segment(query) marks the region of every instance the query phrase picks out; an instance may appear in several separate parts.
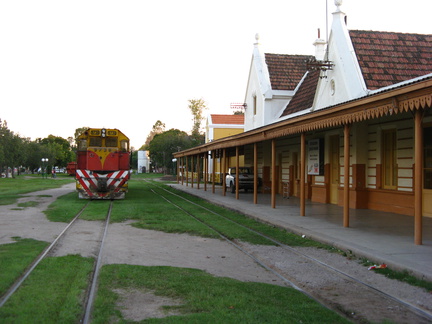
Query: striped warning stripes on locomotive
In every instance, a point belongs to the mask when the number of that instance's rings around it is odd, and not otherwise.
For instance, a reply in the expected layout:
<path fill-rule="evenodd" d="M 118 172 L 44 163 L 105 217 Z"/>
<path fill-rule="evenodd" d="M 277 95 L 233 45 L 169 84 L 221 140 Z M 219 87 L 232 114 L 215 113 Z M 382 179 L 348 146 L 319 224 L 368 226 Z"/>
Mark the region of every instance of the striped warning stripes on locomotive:
<path fill-rule="evenodd" d="M 129 170 L 119 170 L 107 173 L 101 173 L 94 171 L 80 169 L 76 171 L 77 188 L 80 198 L 101 199 L 123 199 L 128 188 L 127 186 L 127 182 L 129 178 Z"/>

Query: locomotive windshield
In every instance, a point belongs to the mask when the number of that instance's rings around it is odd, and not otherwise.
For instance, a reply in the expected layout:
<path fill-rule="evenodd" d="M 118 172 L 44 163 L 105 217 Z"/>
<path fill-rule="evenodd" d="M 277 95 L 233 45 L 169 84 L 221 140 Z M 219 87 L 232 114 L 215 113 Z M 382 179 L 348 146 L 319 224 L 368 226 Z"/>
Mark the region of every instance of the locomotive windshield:
<path fill-rule="evenodd" d="M 117 137 L 108 137 L 105 139 L 106 145 L 106 147 L 116 147 L 118 146 L 117 141 Z"/>
<path fill-rule="evenodd" d="M 100 137 L 90 137 L 89 140 L 89 146 L 92 147 L 101 147 L 102 145 L 102 138 Z"/>

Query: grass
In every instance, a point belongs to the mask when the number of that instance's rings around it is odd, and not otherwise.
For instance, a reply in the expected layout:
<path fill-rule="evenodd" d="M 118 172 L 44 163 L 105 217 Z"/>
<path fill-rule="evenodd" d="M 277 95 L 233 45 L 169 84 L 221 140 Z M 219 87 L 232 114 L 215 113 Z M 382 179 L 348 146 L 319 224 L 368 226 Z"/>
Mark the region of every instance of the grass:
<path fill-rule="evenodd" d="M 121 222 L 130 219 L 136 220 L 135 227 L 163 231 L 170 233 L 185 233 L 207 237 L 219 237 L 218 235 L 190 217 L 186 215 L 180 210 L 169 204 L 160 197 L 151 192 L 149 184 L 139 181 L 131 181 L 129 184 L 129 192 L 126 199 L 121 201 L 115 201 L 111 218 L 112 222 Z"/>
<path fill-rule="evenodd" d="M 181 306 L 170 306 L 182 314 L 162 319 L 150 319 L 145 322 L 182 323 L 221 322 L 225 323 L 298 322 L 328 322 L 337 323 L 346 321 L 333 312 L 327 310 L 293 289 L 258 283 L 246 283 L 227 278 L 217 278 L 199 270 L 165 267 L 148 267 L 125 265 L 109 265 L 102 268 L 99 290 L 95 306 L 94 323 L 125 322 L 116 304 L 119 297 L 113 290 L 117 288 L 147 291 L 185 301 Z M 42 262 L 19 290 L 0 311 L 0 323 L 18 322 L 75 323 L 81 319 L 83 293 L 93 265 L 94 260 L 70 255 L 62 258 L 50 258 Z M 136 221 L 134 226 L 173 233 L 185 233 L 208 237 L 219 237 L 215 233 L 168 203 L 153 192 L 161 190 L 149 183 L 139 180 L 143 177 L 134 177 L 129 184 L 129 192 L 125 200 L 114 201 L 112 222 L 120 222 L 131 219 Z M 0 245 L 0 283 L 5 291 L 22 271 L 45 247 L 47 243 L 31 240 L 19 240 L 14 244 Z M 77 199 L 77 193 L 73 192 L 58 198 L 46 212 L 48 218 L 52 221 L 68 222 L 89 202 L 88 208 L 82 217 L 89 220 L 97 220 L 105 218 L 109 201 L 91 201 Z M 280 229 L 255 221 L 235 212 L 213 205 L 195 197 L 176 191 L 179 195 L 183 196 L 244 225 L 252 228 L 291 246 L 315 246 L 321 248 L 328 248 L 326 246 Z M 249 233 L 230 222 L 202 209 L 189 206 L 184 208 L 207 222 L 229 237 L 257 244 L 271 244 L 273 243 Z M 169 199 L 181 206 L 186 206 L 184 201 L 173 196 Z M 426 282 L 419 285 L 430 289 L 430 283 Z M 28 251 L 15 254 L 20 247 Z"/>
<path fill-rule="evenodd" d="M 87 208 L 83 212 L 80 216 L 81 219 L 86 220 L 104 220 L 106 217 L 108 209 L 110 202 L 109 200 L 92 200 L 78 199 L 76 191 L 59 197 L 58 196 L 57 200 L 50 204 L 48 208 L 45 213 L 50 221 L 61 222 L 70 222 L 83 207 L 88 204 Z"/>
<path fill-rule="evenodd" d="M 213 238 L 220 238 L 219 234 L 188 215 L 180 209 L 168 202 L 158 195 L 152 192 L 153 186 L 147 183 L 138 181 L 134 182 L 131 181 L 127 200 L 115 202 L 112 215 L 112 222 L 116 222 L 123 221 L 127 219 L 134 219 L 138 221 L 133 226 L 140 228 L 163 231 L 170 233 L 187 233 L 187 234 Z M 194 207 L 188 206 L 187 210 L 195 216 L 204 221 L 208 222 L 215 228 L 229 238 L 241 240 L 256 244 L 272 244 L 270 241 L 233 224 L 202 209 Z"/>
<path fill-rule="evenodd" d="M 0 296 L 6 293 L 9 288 L 24 272 L 24 271 L 39 254 L 48 246 L 47 242 L 38 241 L 30 239 L 13 238 L 17 241 L 13 243 L 0 245 Z"/>
<path fill-rule="evenodd" d="M 405 282 L 410 285 L 418 287 L 423 288 L 432 293 L 432 282 L 427 281 L 416 277 L 412 275 L 407 271 L 396 271 L 389 268 L 384 268 L 382 269 L 374 269 L 370 270 L 385 276 L 390 279 L 397 280 L 403 282 Z M 371 261 L 361 257 L 360 262 L 361 264 L 367 267 L 374 266 L 372 265 L 376 264 Z"/>
<path fill-rule="evenodd" d="M 29 202 L 19 203 L 18 202 L 17 206 L 23 208 L 31 207 L 35 207 L 39 205 L 39 202 L 33 201 L 27 201 Z"/>
<path fill-rule="evenodd" d="M 280 228 L 262 223 L 234 211 L 229 210 L 223 207 L 212 204 L 200 198 L 189 195 L 185 193 L 160 184 L 156 184 L 170 191 L 195 203 L 205 207 L 213 212 L 218 213 L 231 220 L 242 225 L 264 234 L 267 236 L 287 245 L 294 246 L 314 247 L 332 250 L 332 247 L 297 235 Z M 198 216 L 206 222 L 215 223 L 223 223 L 228 228 L 234 228 L 233 223 L 223 219 L 213 213 L 191 205 L 180 198 L 170 195 L 169 199 L 179 205 L 182 206 L 193 214 Z M 243 237 L 240 233 L 248 233 L 244 229 L 239 233 L 235 233 L 229 238 L 235 238 L 248 241 L 247 238 Z M 167 194 L 159 189 L 155 190 L 165 195 Z M 269 242 L 265 243 L 265 241 L 257 244 L 270 244 Z"/>
<path fill-rule="evenodd" d="M 160 183 L 157 183 L 158 186 L 162 186 L 166 189 L 172 192 L 196 203 L 202 205 L 231 219 L 236 222 L 253 229 L 284 244 L 291 246 L 313 247 L 320 248 L 333 252 L 341 254 L 349 259 L 357 258 L 352 253 L 352 251 L 342 251 L 335 248 L 300 236 L 289 232 L 285 230 L 256 221 L 238 213 L 228 210 L 222 207 L 211 204 L 198 197 L 188 195 L 188 194 L 171 188 Z M 412 275 L 407 271 L 395 271 L 387 268 L 385 269 L 378 269 L 372 270 L 389 277 L 387 278 L 398 280 L 427 290 L 432 292 L 432 282 L 419 279 Z M 234 236 L 234 238 L 241 239 L 256 244 L 266 244 L 265 242 L 255 243 L 253 241 L 240 236 Z M 182 204 L 181 199 L 169 198 L 180 204 Z M 366 267 L 374 264 L 370 262 L 364 264 Z M 190 211 L 194 210 L 193 206 L 186 208 Z M 210 214 L 208 217 L 217 217 Z M 159 230 L 164 230 L 161 228 L 155 228 Z"/>
<path fill-rule="evenodd" d="M 132 219 L 137 221 L 132 225 L 138 228 L 157 230 L 172 233 L 186 233 L 192 235 L 214 238 L 220 238 L 217 233 L 210 230 L 154 194 L 151 190 L 160 191 L 155 186 L 146 182 L 130 180 L 129 191 L 125 200 L 114 201 L 113 212 L 111 222 L 120 222 Z M 225 208 L 213 205 L 199 198 L 171 188 L 158 181 L 157 185 L 221 214 L 230 219 L 251 228 L 290 246 L 301 246 L 321 248 L 344 255 L 348 258 L 354 258 L 353 253 L 340 251 L 332 247 L 300 236 L 274 226 L 267 225 Z M 237 239 L 256 244 L 274 244 L 269 241 L 251 234 L 227 221 L 221 220 L 213 214 L 189 205 L 186 209 L 204 220 L 209 222 L 229 238 Z M 87 201 L 76 199 L 76 193 L 72 193 L 59 198 L 50 208 L 47 212 L 50 220 L 61 221 L 68 221 L 82 208 Z M 387 269 L 375 269 L 390 278 L 406 282 L 423 288 L 432 291 L 432 283 L 418 279 L 410 274 Z M 88 213 L 82 215 L 88 219 L 103 219 L 106 213 L 99 210 L 99 206 L 107 205 L 109 201 L 92 201 Z M 170 200 L 181 206 L 186 204 L 180 199 L 170 195 Z M 61 217 L 52 217 L 51 213 L 56 214 Z M 146 177 L 140 174 L 141 178 Z"/>
<path fill-rule="evenodd" d="M 48 258 L 43 260 L 25 282 L 0 310 L 0 323 L 78 323 L 82 315 L 83 310 L 82 307 L 83 293 L 87 287 L 87 285 L 93 266 L 94 260 L 74 255 L 70 255 L 62 257 Z"/>
<path fill-rule="evenodd" d="M 164 296 L 183 301 L 182 305 L 165 307 L 167 309 L 173 309 L 182 314 L 158 319 L 148 319 L 145 323 L 291 323 L 349 323 L 344 318 L 320 305 L 296 290 L 289 288 L 260 283 L 247 283 L 228 278 L 215 277 L 201 270 L 169 267 L 145 267 L 126 265 L 107 265 L 102 268 L 99 280 L 99 290 L 95 305 L 95 310 L 92 323 L 127 322 L 122 316 L 116 305 L 119 297 L 113 290 L 118 289 L 132 289 L 144 292 L 150 291 L 159 296 Z"/>
<path fill-rule="evenodd" d="M 68 194 L 58 197 L 54 202 L 49 205 L 48 209 L 44 211 L 44 212 L 49 220 L 55 222 L 70 222 L 73 218 L 88 202 L 87 200 L 78 200 L 76 191 Z"/>
<path fill-rule="evenodd" d="M 0 178 L 0 205 L 7 205 L 16 203 L 17 199 L 28 193 L 41 190 L 56 188 L 68 183 L 69 183 L 75 180 L 72 178 L 63 177 L 54 179 L 49 178 L 45 179 L 35 176 L 24 176 L 22 175 L 15 178 Z"/>
<path fill-rule="evenodd" d="M 107 215 L 110 202 L 109 200 L 92 200 L 84 211 L 80 217 L 81 219 L 93 221 L 91 220 L 105 220 L 105 219 Z"/>

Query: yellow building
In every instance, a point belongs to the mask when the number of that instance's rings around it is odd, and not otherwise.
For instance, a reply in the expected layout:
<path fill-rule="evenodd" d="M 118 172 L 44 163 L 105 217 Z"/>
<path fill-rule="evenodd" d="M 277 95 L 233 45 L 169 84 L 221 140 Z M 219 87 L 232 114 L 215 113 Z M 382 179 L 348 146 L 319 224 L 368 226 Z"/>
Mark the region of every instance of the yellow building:
<path fill-rule="evenodd" d="M 210 114 L 207 120 L 206 127 L 206 143 L 212 142 L 219 139 L 239 134 L 244 132 L 244 115 L 211 114 Z M 208 180 L 212 182 L 211 178 L 213 167 L 214 160 L 215 162 L 215 174 L 216 182 L 219 183 L 221 182 L 220 175 L 220 165 L 219 161 L 209 158 L 208 163 Z M 243 156 L 239 164 L 243 164 L 244 161 Z M 234 163 L 234 160 L 229 162 Z"/>

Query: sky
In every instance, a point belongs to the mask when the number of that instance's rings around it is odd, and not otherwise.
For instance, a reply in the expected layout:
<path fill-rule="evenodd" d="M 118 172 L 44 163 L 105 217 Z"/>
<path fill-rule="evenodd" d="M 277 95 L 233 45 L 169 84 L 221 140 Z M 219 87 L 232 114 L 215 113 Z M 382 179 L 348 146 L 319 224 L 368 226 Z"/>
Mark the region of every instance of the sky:
<path fill-rule="evenodd" d="M 23 137 L 34 139 L 52 135 L 66 138 L 74 136 L 75 129 L 86 126 L 95 127 L 117 128 L 129 137 L 134 148 L 139 149 L 144 143 L 154 124 L 159 120 L 165 124 L 166 130 L 175 128 L 188 132 L 192 130 L 192 115 L 188 107 L 190 99 L 204 99 L 208 108 L 206 114 L 231 114 L 230 104 L 244 101 L 255 36 L 259 32 L 261 47 L 265 53 L 294 54 L 314 54 L 313 42 L 317 37 L 317 29 L 321 28 L 321 37 L 325 39 L 326 21 L 326 1 L 257 0 L 167 0 L 163 1 L 133 0 L 50 0 L 0 0 L 0 119 L 7 122 L 8 128 Z M 407 1 L 395 0 L 344 0 L 341 9 L 348 15 L 348 28 L 352 29 L 432 34 L 430 15 L 432 4 L 430 0 Z M 333 0 L 328 0 L 328 25 L 331 26 L 331 14 L 336 8 Z"/>

